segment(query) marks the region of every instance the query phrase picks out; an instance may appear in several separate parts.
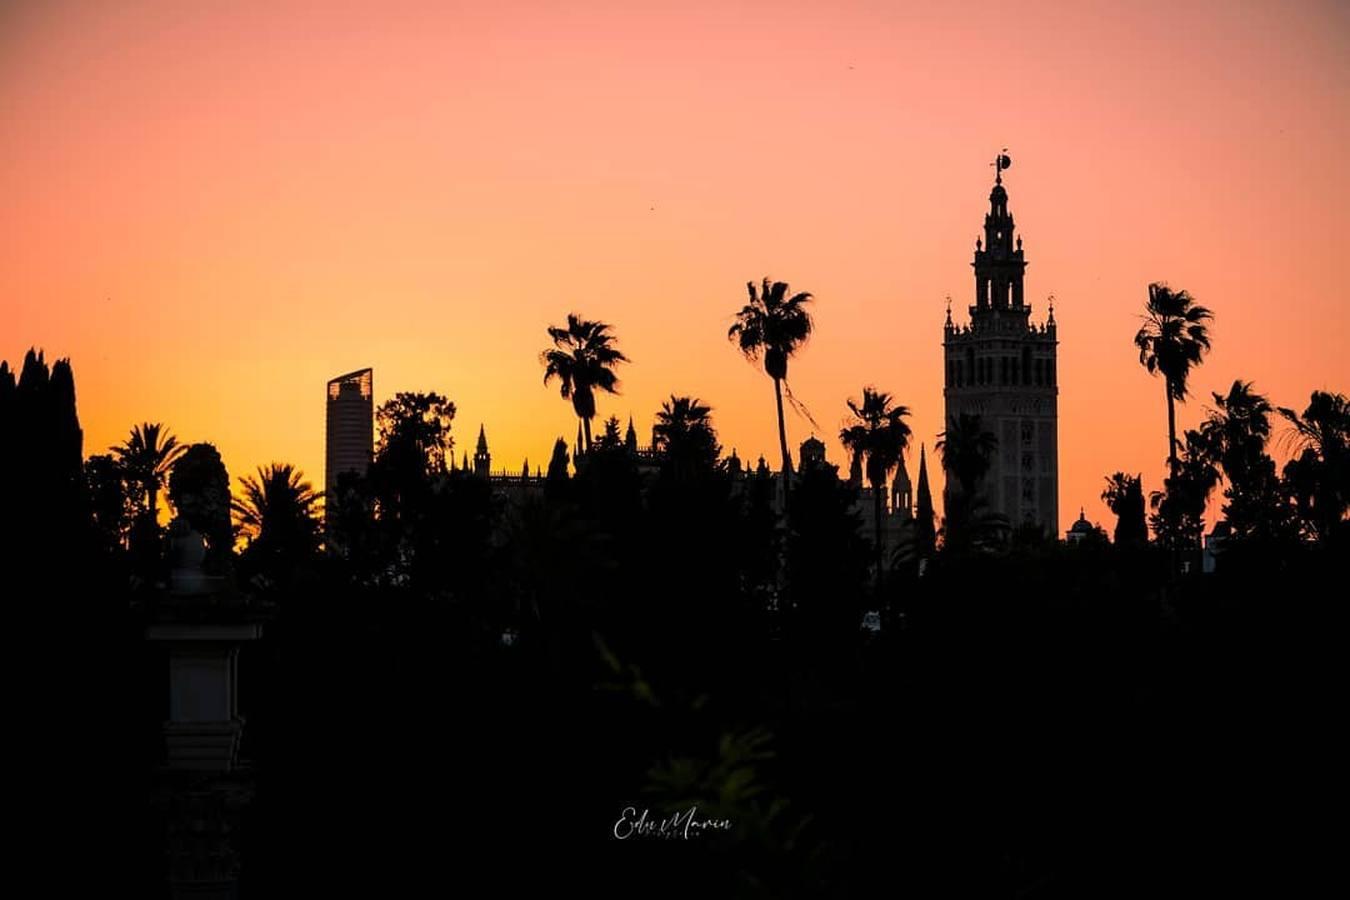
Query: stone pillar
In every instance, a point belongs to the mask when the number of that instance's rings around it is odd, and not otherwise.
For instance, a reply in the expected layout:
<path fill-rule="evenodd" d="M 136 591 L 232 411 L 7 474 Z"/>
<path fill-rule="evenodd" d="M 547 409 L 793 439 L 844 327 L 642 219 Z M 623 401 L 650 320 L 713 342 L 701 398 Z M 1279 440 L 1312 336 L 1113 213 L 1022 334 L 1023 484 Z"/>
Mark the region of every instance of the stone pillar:
<path fill-rule="evenodd" d="M 261 637 L 261 618 L 224 578 L 201 572 L 201 535 L 179 526 L 173 538 L 174 565 L 169 585 L 150 610 L 145 638 L 167 658 L 168 717 L 163 724 L 165 757 L 156 792 L 156 804 L 164 818 L 170 896 L 227 900 L 236 896 L 239 871 L 239 830 L 242 812 L 252 797 L 252 777 L 237 755 L 244 722 L 237 709 L 237 673 L 240 647 Z"/>

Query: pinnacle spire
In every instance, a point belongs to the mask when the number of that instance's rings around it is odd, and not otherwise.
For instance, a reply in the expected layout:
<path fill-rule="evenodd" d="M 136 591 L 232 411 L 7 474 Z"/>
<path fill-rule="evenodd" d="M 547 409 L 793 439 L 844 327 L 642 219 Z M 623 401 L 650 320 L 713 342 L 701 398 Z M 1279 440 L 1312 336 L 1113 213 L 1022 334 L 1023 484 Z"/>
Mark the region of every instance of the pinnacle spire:
<path fill-rule="evenodd" d="M 916 497 L 922 506 L 925 497 L 927 501 L 931 506 L 931 494 L 926 465 L 926 445 L 921 442 L 921 452 L 919 464 Z"/>

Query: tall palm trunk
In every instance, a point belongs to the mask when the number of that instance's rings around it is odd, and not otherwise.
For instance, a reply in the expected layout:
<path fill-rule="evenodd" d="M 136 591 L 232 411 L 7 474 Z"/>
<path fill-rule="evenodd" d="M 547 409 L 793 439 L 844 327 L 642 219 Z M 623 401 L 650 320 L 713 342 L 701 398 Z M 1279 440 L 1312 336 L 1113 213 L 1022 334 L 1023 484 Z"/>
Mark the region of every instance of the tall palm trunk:
<path fill-rule="evenodd" d="M 1175 479 L 1178 467 L 1175 407 L 1175 402 L 1170 380 L 1166 380 L 1165 385 L 1167 396 L 1169 442 L 1169 475 Z"/>
<path fill-rule="evenodd" d="M 792 467 L 786 437 L 781 384 L 781 379 L 775 378 L 773 380 L 775 391 L 780 449 L 782 460 L 782 469 L 785 479 L 785 493 L 787 489 L 786 478 L 792 473 Z"/>
<path fill-rule="evenodd" d="M 584 416 L 582 420 L 583 424 L 586 451 L 589 452 L 592 444 L 591 435 L 590 419 Z"/>
<path fill-rule="evenodd" d="M 882 533 L 883 499 L 884 481 L 880 486 L 873 482 L 874 502 L 874 522 L 876 562 L 876 586 L 877 602 L 880 606 L 883 580 L 883 562 L 884 556 L 882 544 Z"/>
<path fill-rule="evenodd" d="M 1169 440 L 1169 474 L 1171 479 L 1175 479 L 1178 472 L 1175 408 L 1175 402 L 1170 379 L 1165 379 L 1165 386 L 1167 397 Z M 1180 575 L 1181 565 L 1181 554 L 1175 537 L 1169 537 L 1167 542 L 1169 554 L 1169 575 L 1174 580 Z M 1168 491 L 1173 488 L 1169 484 Z"/>

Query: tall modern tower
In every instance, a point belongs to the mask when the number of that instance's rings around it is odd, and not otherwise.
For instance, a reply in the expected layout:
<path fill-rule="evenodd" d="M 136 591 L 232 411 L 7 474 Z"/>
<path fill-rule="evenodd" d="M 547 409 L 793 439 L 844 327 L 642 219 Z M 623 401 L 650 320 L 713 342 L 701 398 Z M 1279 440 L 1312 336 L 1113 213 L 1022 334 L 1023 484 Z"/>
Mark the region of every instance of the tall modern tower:
<path fill-rule="evenodd" d="M 373 375 L 370 367 L 331 379 L 327 385 L 325 486 L 331 497 L 336 488 L 338 476 L 344 472 L 365 473 L 373 457 Z"/>
<path fill-rule="evenodd" d="M 995 160 L 996 176 L 982 238 L 977 238 L 973 263 L 975 283 L 974 304 L 969 307 L 969 325 L 954 324 L 949 306 L 944 331 L 946 373 L 944 394 L 947 422 L 964 413 L 980 415 L 984 429 L 996 435 L 998 445 L 981 488 L 991 510 L 1003 514 L 1013 527 L 1028 523 L 1040 524 L 1050 535 L 1058 534 L 1057 402 L 1056 331 L 1052 301 L 1046 321 L 1039 325 L 1031 321 L 1031 306 L 1025 302 L 1023 282 L 1026 266 L 1020 237 L 1014 237 L 1014 221 L 1000 174 L 1012 161 L 1002 154 Z M 947 496 L 957 489 L 948 478 Z"/>

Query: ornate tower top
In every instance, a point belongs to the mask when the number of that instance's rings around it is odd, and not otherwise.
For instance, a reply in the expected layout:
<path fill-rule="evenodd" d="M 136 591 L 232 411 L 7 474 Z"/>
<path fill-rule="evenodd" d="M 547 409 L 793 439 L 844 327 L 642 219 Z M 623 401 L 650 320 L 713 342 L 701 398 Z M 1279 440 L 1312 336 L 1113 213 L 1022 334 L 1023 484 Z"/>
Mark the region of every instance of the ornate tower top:
<path fill-rule="evenodd" d="M 1005 148 L 991 164 L 996 168 L 996 181 L 990 195 L 990 208 L 985 218 L 983 239 L 977 239 L 972 265 L 975 270 L 976 290 L 975 303 L 970 310 L 973 319 L 982 319 L 991 310 L 1014 311 L 1024 317 L 1030 310 L 1023 305 L 1023 277 L 1026 264 L 1023 255 L 1020 238 L 1015 237 L 1015 221 L 1008 208 L 1008 194 L 1002 183 L 1001 174 L 1012 164 Z"/>

